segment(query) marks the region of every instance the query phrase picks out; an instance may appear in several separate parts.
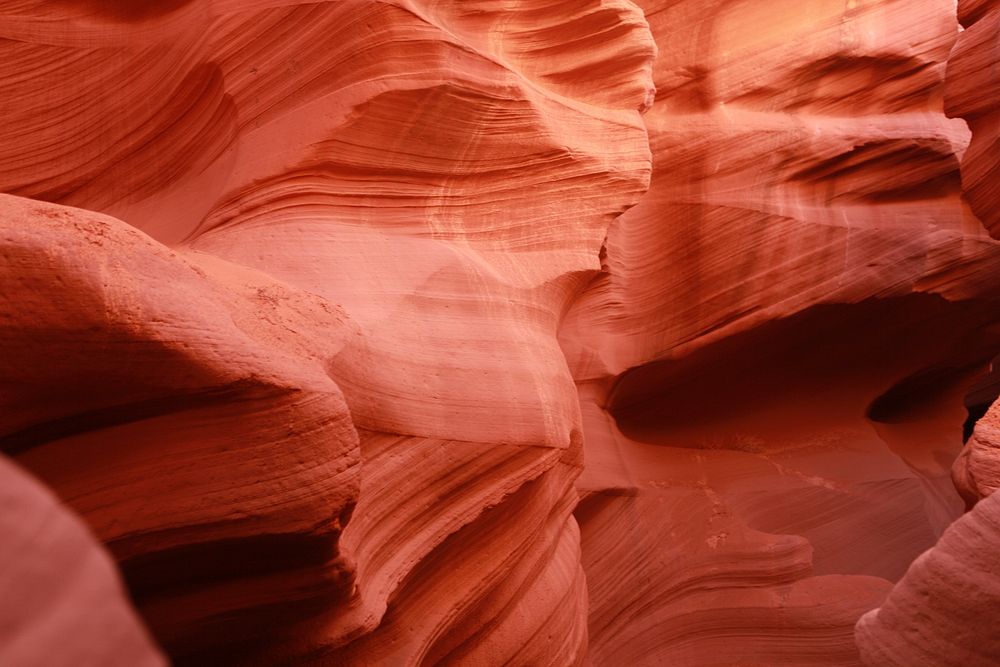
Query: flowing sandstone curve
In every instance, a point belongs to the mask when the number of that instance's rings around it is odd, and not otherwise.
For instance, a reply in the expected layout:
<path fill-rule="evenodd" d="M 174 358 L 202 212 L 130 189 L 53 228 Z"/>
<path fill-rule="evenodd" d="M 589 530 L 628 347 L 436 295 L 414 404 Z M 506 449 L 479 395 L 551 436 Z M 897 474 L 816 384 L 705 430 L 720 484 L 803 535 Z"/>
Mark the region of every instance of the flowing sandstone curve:
<path fill-rule="evenodd" d="M 962 164 L 963 186 L 970 203 L 996 237 L 1000 208 L 1000 84 L 1000 3 L 992 0 L 963 1 L 958 5 L 959 17 L 966 29 L 959 37 L 949 61 L 946 83 L 946 103 L 949 114 L 965 118 L 969 122 L 973 140 Z M 957 487 L 969 506 L 1000 487 L 1000 406 L 994 405 L 979 422 L 953 467 L 953 476 Z"/>
<path fill-rule="evenodd" d="M 22 667 L 160 667 L 166 663 L 129 605 L 126 594 L 112 560 L 79 519 L 66 510 L 54 495 L 4 457 L 0 456 L 0 526 L 4 546 L 0 556 L 0 664 Z"/>
<path fill-rule="evenodd" d="M 876 605 L 911 564 L 962 511 L 948 471 L 961 447 L 964 393 L 997 349 L 999 248 L 964 200 L 958 169 L 970 137 L 964 122 L 945 117 L 941 85 L 959 26 L 950 2 L 662 2 L 640 1 L 660 49 L 653 73 L 658 95 L 646 118 L 653 158 L 651 189 L 636 206 L 612 223 L 602 255 L 604 272 L 576 299 L 559 332 L 582 399 L 586 467 L 578 483 L 583 499 L 577 511 L 590 596 L 590 651 L 595 664 L 681 664 L 860 664 L 852 633 L 856 618 Z"/>
<path fill-rule="evenodd" d="M 1000 44 L 997 37 L 1000 32 L 1000 4 L 994 0 L 958 0 L 958 16 L 965 29 L 959 37 L 948 62 L 945 93 L 946 110 L 949 116 L 965 118 L 973 136 L 962 163 L 962 177 L 963 189 L 973 209 L 994 237 L 1000 237 L 1000 103 L 1000 75 L 997 70 L 1000 65 Z"/>
<path fill-rule="evenodd" d="M 866 614 L 858 622 L 856 633 L 864 664 L 891 667 L 992 667 L 1000 654 L 1000 638 L 996 631 L 996 611 L 1000 601 L 1000 583 L 996 576 L 1000 550 L 1000 494 L 993 494 L 983 500 L 951 526 L 936 545 L 918 558 L 901 581 L 895 586 L 881 607 Z"/>
<path fill-rule="evenodd" d="M 1000 403 L 994 403 L 983 417 L 978 421 L 972 434 L 952 468 L 952 474 L 956 487 L 970 508 L 983 498 L 992 494 L 1000 488 Z"/>
<path fill-rule="evenodd" d="M 995 403 L 979 422 L 953 469 L 956 485 L 972 510 L 951 525 L 935 545 L 916 559 L 882 604 L 859 619 L 855 629 L 855 636 L 864 664 L 873 667 L 989 667 L 996 664 L 1000 653 L 1000 638 L 996 631 L 996 611 L 1000 606 L 1000 587 L 996 575 L 1000 562 L 1000 494 L 995 493 L 1000 486 L 1000 472 L 997 431 L 1000 403 Z"/>
<path fill-rule="evenodd" d="M 3 313 L 31 312 L 34 317 L 6 321 L 0 337 L 5 352 L 2 391 L 4 404 L 2 449 L 51 486 L 81 516 L 115 556 L 142 615 L 165 648 L 175 657 L 253 638 L 263 628 L 277 633 L 283 623 L 352 594 L 355 565 L 341 550 L 338 539 L 360 492 L 358 439 L 342 394 L 324 368 L 357 333 L 341 310 L 317 296 L 294 289 L 260 273 L 204 255 L 173 252 L 127 224 L 100 214 L 6 195 L 0 199 L 0 273 L 4 280 Z"/>
<path fill-rule="evenodd" d="M 656 49 L 640 9 L 627 1 L 519 2 L 196 0 L 157 3 L 0 1 L 0 103 L 8 120 L 0 131 L 2 224 L 4 295 L 2 448 L 48 484 L 89 523 L 116 556 L 141 614 L 170 656 L 180 664 L 433 664 L 582 664 L 586 658 L 587 593 L 581 568 L 573 482 L 582 466 L 580 407 L 555 331 L 568 301 L 595 270 L 608 224 L 648 188 L 650 155 L 641 113 L 652 102 L 651 62 Z"/>
<path fill-rule="evenodd" d="M 980 418 L 952 468 L 953 481 L 971 511 L 954 523 L 934 546 L 919 557 L 878 608 L 864 615 L 858 622 L 854 633 L 864 664 L 872 667 L 991 666 L 1000 662 L 996 610 L 1000 608 L 1000 588 L 995 577 L 1000 565 L 1000 495 L 995 493 L 1000 486 L 1000 402 L 996 402 Z M 1000 91 L 1000 4 L 992 0 L 959 1 L 957 14 L 965 27 L 950 56 L 946 77 L 945 100 L 947 113 L 967 119 L 973 139 L 962 163 L 963 191 L 973 209 L 995 237 L 997 232 L 1000 179 L 1000 157 L 997 152 L 997 129 L 1000 119 L 997 102 Z"/>
<path fill-rule="evenodd" d="M 995 79 L 983 78 L 995 25 L 992 0 L 960 3 L 961 35 L 952 0 L 160 0 L 0 0 L 0 258 L 0 450 L 39 478 L 85 521 L 116 560 L 140 616 L 173 663 L 260 665 L 855 665 L 876 655 L 857 622 L 877 635 L 912 612 L 930 571 L 993 520 L 986 502 L 948 529 L 991 474 L 994 414 L 982 419 L 959 461 L 964 394 L 1000 346 L 1000 242 L 996 241 Z M 56 644 L 33 644 L 41 658 L 68 658 Z M 985 560 L 955 574 L 973 581 L 989 568 Z M 112 588 L 103 598 L 122 615 L 120 594 Z M 990 608 L 989 591 L 969 611 Z"/>

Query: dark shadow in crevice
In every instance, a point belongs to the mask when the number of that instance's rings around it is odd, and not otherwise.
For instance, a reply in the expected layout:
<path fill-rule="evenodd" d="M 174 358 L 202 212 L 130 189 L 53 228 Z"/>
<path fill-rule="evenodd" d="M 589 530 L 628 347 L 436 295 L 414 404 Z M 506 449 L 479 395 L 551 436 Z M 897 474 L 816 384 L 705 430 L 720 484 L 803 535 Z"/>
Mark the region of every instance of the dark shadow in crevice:
<path fill-rule="evenodd" d="M 955 388 L 967 383 L 982 370 L 982 362 L 969 365 L 939 365 L 924 369 L 903 378 L 869 404 L 866 416 L 871 421 L 886 424 L 902 423 L 916 421 L 933 410 L 935 405 L 940 405 Z"/>
<path fill-rule="evenodd" d="M 972 434 L 976 424 L 986 413 L 991 406 L 1000 396 L 1000 357 L 996 357 L 991 363 L 988 372 L 973 385 L 966 394 L 964 403 L 968 415 L 963 427 L 963 442 L 968 441 Z"/>
<path fill-rule="evenodd" d="M 889 418 L 937 378 L 953 378 L 985 362 L 997 352 L 986 326 L 996 320 L 996 307 L 980 302 L 950 302 L 937 295 L 914 294 L 892 299 L 870 299 L 854 304 L 820 304 L 783 319 L 767 322 L 704 347 L 678 359 L 660 360 L 634 368 L 620 376 L 610 395 L 607 408 L 626 437 L 645 442 L 657 442 L 657 434 L 679 426 L 698 426 L 747 415 L 779 401 L 816 400 L 815 408 L 822 411 L 824 396 L 876 396 L 887 387 L 896 387 L 872 407 L 878 417 Z"/>

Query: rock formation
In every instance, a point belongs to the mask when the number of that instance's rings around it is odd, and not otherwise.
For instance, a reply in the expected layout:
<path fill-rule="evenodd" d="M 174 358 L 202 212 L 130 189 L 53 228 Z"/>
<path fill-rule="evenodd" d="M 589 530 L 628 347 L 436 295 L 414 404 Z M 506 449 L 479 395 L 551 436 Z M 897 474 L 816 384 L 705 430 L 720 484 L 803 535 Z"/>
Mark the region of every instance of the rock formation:
<path fill-rule="evenodd" d="M 994 237 L 1000 237 L 1000 155 L 997 148 L 1000 143 L 1000 76 L 996 75 L 1000 57 L 997 36 L 1000 31 L 1000 4 L 993 0 L 958 0 L 958 17 L 965 29 L 958 38 L 948 64 L 945 93 L 946 110 L 950 116 L 965 118 L 973 136 L 962 163 L 962 177 L 963 191 L 973 210 Z"/>
<path fill-rule="evenodd" d="M 95 667 L 112 664 L 126 664 L 138 667 L 161 667 L 166 662 L 131 609 L 113 561 L 81 521 L 65 509 L 54 495 L 8 460 L 0 457 L 0 528 L 4 538 L 0 556 L 0 664 L 24 667 Z"/>
<path fill-rule="evenodd" d="M 0 551 L 14 573 L 45 551 L 20 504 L 52 515 L 53 572 L 71 550 L 94 554 L 83 569 L 15 589 L 26 604 L 94 605 L 92 618 L 28 616 L 0 629 L 0 655 L 47 664 L 159 664 L 137 617 L 174 664 L 457 665 L 852 665 L 881 660 L 880 636 L 903 626 L 928 595 L 949 610 L 960 587 L 928 593 L 953 554 L 976 552 L 955 580 L 980 581 L 996 548 L 994 501 L 961 512 L 1000 481 L 996 414 L 987 413 L 962 451 L 965 395 L 1000 349 L 997 135 L 996 3 L 925 0 L 670 0 L 409 0 L 317 2 L 294 0 L 0 0 L 0 156 L 0 450 L 59 496 L 61 507 L 11 464 Z M 113 572 L 79 519 L 114 557 L 136 611 L 129 610 Z M 926 660 L 950 647 L 921 630 L 910 637 Z M 89 623 L 115 626 L 88 647 Z M 988 619 L 991 591 L 968 610 Z"/>
<path fill-rule="evenodd" d="M 994 236 L 998 235 L 997 225 L 1000 221 L 1000 118 L 1000 75 L 996 72 L 1000 64 L 1000 1 L 959 2 L 959 17 L 966 28 L 957 41 L 950 60 L 946 82 L 946 103 L 949 114 L 967 119 L 972 133 L 971 143 L 962 165 L 963 188 L 971 205 Z M 977 425 L 953 469 L 955 485 L 970 506 L 1000 487 L 1000 405 L 990 409 Z"/>
<path fill-rule="evenodd" d="M 944 3 L 861 2 L 857 3 L 657 2 L 641 2 L 660 48 L 654 71 L 658 97 L 645 117 L 653 153 L 652 186 L 637 206 L 611 224 L 604 254 L 605 270 L 572 305 L 560 333 L 582 397 L 586 467 L 578 483 L 584 498 L 577 511 L 590 594 L 590 650 L 596 664 L 708 664 L 857 664 L 853 620 L 874 605 L 963 509 L 948 472 L 960 447 L 964 392 L 996 350 L 998 248 L 962 198 L 959 166 L 969 135 L 963 121 L 946 118 L 940 91 L 957 31 L 953 8 Z"/>
<path fill-rule="evenodd" d="M 1000 637 L 996 630 L 996 611 L 1000 602 L 1000 582 L 995 575 L 1000 547 L 1000 494 L 993 494 L 976 505 L 971 511 L 953 523 L 934 547 L 923 554 L 912 564 L 904 578 L 895 586 L 881 607 L 864 615 L 858 622 L 856 633 L 865 665 L 921 667 L 989 667 L 996 665 L 1000 650 Z"/>
<path fill-rule="evenodd" d="M 116 556 L 138 609 L 165 650 L 179 663 L 271 664 L 277 660 L 396 664 L 428 662 L 554 664 L 583 661 L 586 652 L 586 594 L 573 509 L 581 460 L 580 407 L 555 331 L 568 301 L 595 270 L 607 225 L 648 187 L 649 148 L 639 111 L 651 100 L 650 67 L 655 48 L 640 9 L 621 0 L 504 8 L 500 3 L 238 2 L 204 0 L 180 3 L 12 2 L 0 4 L 4 128 L 0 136 L 2 208 L 3 338 L 3 449 L 54 489 Z"/>
<path fill-rule="evenodd" d="M 918 557 L 879 608 L 864 615 L 856 625 L 856 639 L 865 665 L 883 667 L 988 667 L 1000 663 L 1000 636 L 997 632 L 997 611 L 1000 607 L 1000 588 L 995 577 L 1000 563 L 1000 495 L 993 494 L 1000 486 L 1000 402 L 995 403 L 978 422 L 952 468 L 953 482 L 971 511 L 951 525 L 935 546 Z M 1000 3 L 959 1 L 958 15 L 966 29 L 958 38 L 948 64 L 945 92 L 946 109 L 949 114 L 967 119 L 973 136 L 961 166 L 963 190 L 972 208 L 993 235 L 997 235 L 1000 176 L 1000 156 L 997 152 L 1000 84 L 997 66 L 1000 61 Z"/>

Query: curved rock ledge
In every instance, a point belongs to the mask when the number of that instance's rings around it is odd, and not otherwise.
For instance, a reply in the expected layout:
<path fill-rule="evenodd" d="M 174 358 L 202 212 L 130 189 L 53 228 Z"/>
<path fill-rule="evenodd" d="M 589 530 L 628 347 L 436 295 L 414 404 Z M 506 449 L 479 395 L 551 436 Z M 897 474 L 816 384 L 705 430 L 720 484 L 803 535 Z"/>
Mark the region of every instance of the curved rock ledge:
<path fill-rule="evenodd" d="M 0 0 L 0 408 L 0 451 L 50 489 L 44 492 L 12 465 L 0 548 L 15 596 L 43 606 L 0 627 L 0 662 L 35 664 L 322 665 L 734 665 L 987 664 L 996 598 L 988 582 L 950 616 L 967 590 L 990 572 L 999 407 L 986 414 L 963 449 L 964 398 L 1000 348 L 997 2 L 934 0 L 338 0 Z M 76 514 L 113 558 L 130 595 L 124 595 L 104 552 L 72 517 Z"/>

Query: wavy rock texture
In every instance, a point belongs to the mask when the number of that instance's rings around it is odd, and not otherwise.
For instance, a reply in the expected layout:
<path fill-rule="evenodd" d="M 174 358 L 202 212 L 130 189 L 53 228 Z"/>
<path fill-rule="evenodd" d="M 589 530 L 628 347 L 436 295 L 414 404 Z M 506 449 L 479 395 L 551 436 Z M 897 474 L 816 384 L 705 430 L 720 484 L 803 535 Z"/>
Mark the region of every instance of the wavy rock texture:
<path fill-rule="evenodd" d="M 964 395 L 1000 345 L 1000 246 L 993 238 L 992 93 L 981 76 L 991 3 L 966 4 L 960 41 L 953 3 L 942 0 L 734 0 L 302 1 L 293 0 L 0 0 L 0 156 L 0 366 L 0 447 L 78 513 L 115 557 L 139 614 L 176 664 L 456 665 L 853 665 L 860 661 L 853 628 L 963 510 L 948 472 L 961 447 Z M 974 442 L 989 440 L 985 419 Z"/>
<path fill-rule="evenodd" d="M 0 519 L 4 547 L 0 555 L 0 663 L 24 667 L 63 666 L 116 666 L 157 667 L 167 664 L 129 605 L 126 593 L 111 558 L 79 519 L 66 510 L 52 493 L 4 457 L 0 458 Z"/>
<path fill-rule="evenodd" d="M 996 632 L 996 611 L 1000 606 L 1000 588 L 995 574 L 1000 563 L 1000 494 L 993 493 L 1000 487 L 1000 461 L 997 432 L 1000 403 L 996 403 L 979 422 L 953 468 L 956 486 L 972 510 L 949 527 L 936 545 L 917 558 L 880 607 L 862 616 L 855 629 L 855 638 L 865 665 L 929 667 L 994 666 L 1000 654 L 1000 640 Z"/>
<path fill-rule="evenodd" d="M 953 6 L 946 2 L 648 2 L 642 4 L 660 49 L 654 70 L 657 98 L 646 117 L 655 164 L 650 191 L 637 206 L 612 223 L 602 256 L 605 271 L 576 299 L 559 332 L 584 406 L 586 468 L 578 484 L 584 499 L 577 511 L 590 593 L 590 648 L 595 664 L 686 664 L 860 664 L 852 628 L 962 510 L 948 470 L 962 445 L 963 395 L 996 350 L 998 247 L 963 200 L 959 168 L 970 135 L 962 122 L 945 118 L 941 92 L 947 61 L 958 32 Z"/>
<path fill-rule="evenodd" d="M 971 143 L 962 163 L 962 177 L 963 189 L 972 208 L 994 237 L 1000 237 L 1000 108 L 997 101 L 1000 96 L 1000 75 L 996 72 L 1000 62 L 1000 46 L 996 37 L 1000 31 L 1000 4 L 992 0 L 960 0 L 958 4 L 958 16 L 965 29 L 959 37 L 948 63 L 945 93 L 946 110 L 949 116 L 965 118 L 972 133 Z"/>
<path fill-rule="evenodd" d="M 949 114 L 966 118 L 972 131 L 972 141 L 962 165 L 963 185 L 970 203 L 995 237 L 1000 223 L 1000 153 L 998 147 L 1000 128 L 1000 111 L 996 102 L 1000 96 L 1000 39 L 1000 3 L 991 1 L 959 2 L 959 17 L 966 29 L 960 36 L 952 52 L 946 80 L 946 103 Z M 953 468 L 953 475 L 957 487 L 969 506 L 1000 487 L 1000 406 L 994 406 L 979 422 Z"/>
<path fill-rule="evenodd" d="M 880 607 L 862 616 L 854 631 L 864 664 L 874 666 L 994 666 L 1000 659 L 1000 643 L 996 630 L 996 610 L 1000 608 L 1000 591 L 995 576 L 1000 563 L 1000 496 L 994 493 L 1000 486 L 1000 403 L 995 403 L 978 422 L 952 468 L 953 481 L 971 511 L 953 524 L 935 545 L 916 560 Z M 969 203 L 995 237 L 997 230 L 997 208 L 1000 189 L 1000 161 L 996 149 L 1000 112 L 996 111 L 1000 80 L 996 66 L 1000 58 L 1000 4 L 990 1 L 959 2 L 959 17 L 966 29 L 957 41 L 948 64 L 946 83 L 946 107 L 949 114 L 967 118 L 973 139 L 962 163 L 963 188 Z"/>
<path fill-rule="evenodd" d="M 83 516 L 116 556 L 143 618 L 177 663 L 458 664 L 579 664 L 585 660 L 587 600 L 573 510 L 582 451 L 578 400 L 556 334 L 560 315 L 582 282 L 599 269 L 599 250 L 610 221 L 635 202 L 648 185 L 651 158 L 640 112 L 651 104 L 653 43 L 640 9 L 622 0 L 505 3 L 230 1 L 146 2 L 0 2 L 1 100 L 6 122 L 0 132 L 2 209 L 4 294 L 2 446 Z"/>
<path fill-rule="evenodd" d="M 360 474 L 358 439 L 341 392 L 323 369 L 355 333 L 343 312 L 317 296 L 288 287 L 260 273 L 194 253 L 171 251 L 125 223 L 103 215 L 5 195 L 0 203 L 4 313 L 31 312 L 32 318 L 9 318 L 3 329 L 4 450 L 54 488 L 66 503 L 84 517 L 117 560 L 140 610 L 163 645 L 175 656 L 206 650 L 215 643 L 248 640 L 280 618 L 292 619 L 313 607 L 351 596 L 356 568 L 339 548 L 339 537 L 359 494 Z"/>
<path fill-rule="evenodd" d="M 975 429 L 952 468 L 953 479 L 956 487 L 970 508 L 981 499 L 994 493 L 1000 486 L 1000 404 L 994 404 L 977 423 Z"/>
<path fill-rule="evenodd" d="M 857 626 L 857 642 L 866 665 L 907 666 L 954 666 L 986 667 L 995 665 L 1000 654 L 1000 639 L 996 632 L 996 612 L 1000 599 L 1000 584 L 995 576 L 1000 550 L 1000 494 L 993 494 L 979 503 L 950 527 L 935 546 L 923 554 L 914 562 L 905 576 L 893 589 L 882 606 L 862 617 Z"/>

